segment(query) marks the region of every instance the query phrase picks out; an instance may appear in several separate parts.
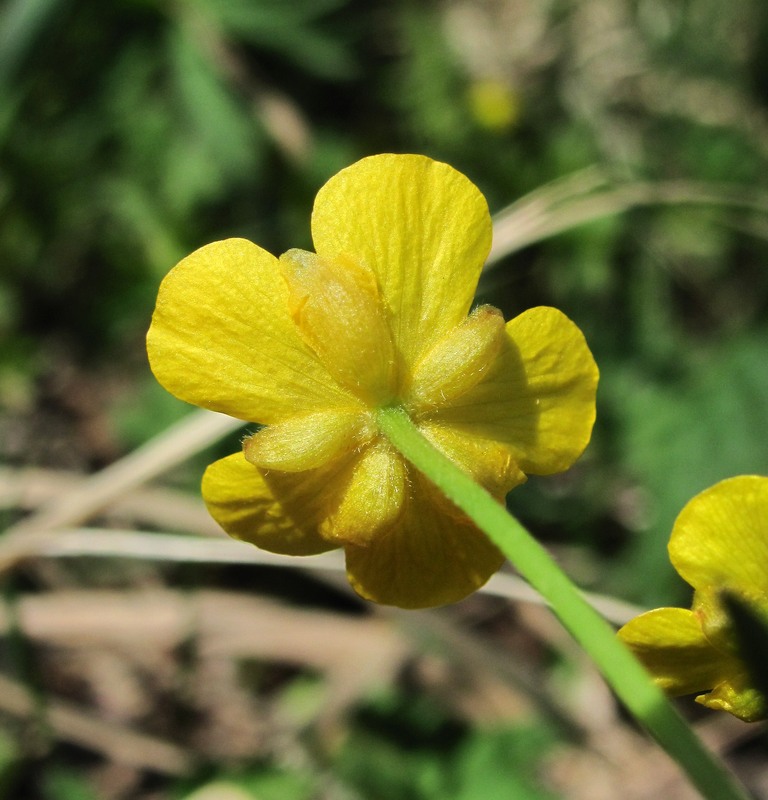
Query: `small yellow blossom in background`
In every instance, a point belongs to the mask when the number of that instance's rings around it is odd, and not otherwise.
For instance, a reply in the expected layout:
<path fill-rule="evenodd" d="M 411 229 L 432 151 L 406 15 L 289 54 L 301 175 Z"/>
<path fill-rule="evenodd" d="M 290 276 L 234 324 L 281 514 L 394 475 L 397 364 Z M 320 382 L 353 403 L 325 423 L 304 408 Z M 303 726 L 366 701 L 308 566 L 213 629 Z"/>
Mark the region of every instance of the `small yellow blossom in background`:
<path fill-rule="evenodd" d="M 670 559 L 676 570 L 695 590 L 692 609 L 662 608 L 647 612 L 632 620 L 619 631 L 619 635 L 631 648 L 665 691 L 674 696 L 702 692 L 695 700 L 711 709 L 727 711 L 744 721 L 754 721 L 768 717 L 767 701 L 752 684 L 747 667 L 739 656 L 735 632 L 721 601 L 724 592 L 733 593 L 768 620 L 768 477 L 741 476 L 722 481 L 693 498 L 683 509 L 674 525 L 669 544 Z"/>
<path fill-rule="evenodd" d="M 505 132 L 512 129 L 519 120 L 521 112 L 521 101 L 519 95 L 502 80 L 488 78 L 473 82 L 468 89 L 468 102 L 473 117 L 480 126 L 496 133 Z"/>
<path fill-rule="evenodd" d="M 505 324 L 499 310 L 483 305 L 469 313 L 479 276 L 491 244 L 492 225 L 485 198 L 467 178 L 449 166 L 419 155 L 390 155 L 367 157 L 334 176 L 319 190 L 311 219 L 315 253 L 292 249 L 278 258 L 246 240 L 232 239 L 207 245 L 183 260 L 163 280 L 148 337 L 149 362 L 160 383 L 182 400 L 266 426 L 244 440 L 243 451 L 211 464 L 203 477 L 202 493 L 210 513 L 230 535 L 276 553 L 307 555 L 344 547 L 349 580 L 361 597 L 413 609 L 453 602 L 479 588 L 503 563 L 500 551 L 423 476 L 407 464 L 377 429 L 376 410 L 397 405 L 406 411 L 424 436 L 500 500 L 528 474 L 550 474 L 567 469 L 587 446 L 594 420 L 597 368 L 579 329 L 559 311 L 544 307 L 531 309 Z"/>

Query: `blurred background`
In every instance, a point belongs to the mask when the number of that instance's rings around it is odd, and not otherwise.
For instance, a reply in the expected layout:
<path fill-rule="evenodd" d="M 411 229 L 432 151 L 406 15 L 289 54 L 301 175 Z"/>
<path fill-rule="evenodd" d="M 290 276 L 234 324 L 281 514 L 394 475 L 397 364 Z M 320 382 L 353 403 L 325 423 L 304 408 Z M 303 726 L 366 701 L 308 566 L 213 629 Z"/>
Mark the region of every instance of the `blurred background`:
<path fill-rule="evenodd" d="M 0 542 L 0 798 L 75 800 L 411 799 L 693 797 L 670 764 L 630 724 L 558 624 L 513 581 L 440 611 L 406 614 L 368 607 L 346 591 L 338 561 L 310 569 L 228 550 L 199 503 L 199 480 L 206 463 L 238 448 L 239 433 L 215 425 L 193 440 L 182 427 L 192 409 L 163 392 L 148 370 L 143 341 L 160 279 L 183 256 L 214 239 L 243 235 L 275 253 L 310 245 L 309 216 L 315 192 L 328 177 L 365 154 L 414 151 L 451 163 L 481 187 L 496 217 L 496 243 L 477 295 L 512 316 L 535 304 L 557 305 L 584 330 L 601 370 L 597 428 L 586 455 L 565 475 L 534 480 L 510 494 L 509 505 L 585 589 L 600 594 L 614 622 L 636 607 L 689 603 L 689 592 L 669 566 L 665 547 L 675 515 L 692 495 L 728 475 L 768 472 L 768 10 L 765 0 L 187 0 L 6 0 L 0 7 L 0 514 L 9 533 Z M 762 730 L 699 710 L 688 698 L 679 703 L 760 797 L 768 797 Z M 127 456 L 150 441 L 146 473 Z M 68 536 L 69 548 L 34 537 L 45 529 Z M 178 453 L 163 436 L 188 442 Z M 195 541 L 178 552 L 178 534 Z"/>

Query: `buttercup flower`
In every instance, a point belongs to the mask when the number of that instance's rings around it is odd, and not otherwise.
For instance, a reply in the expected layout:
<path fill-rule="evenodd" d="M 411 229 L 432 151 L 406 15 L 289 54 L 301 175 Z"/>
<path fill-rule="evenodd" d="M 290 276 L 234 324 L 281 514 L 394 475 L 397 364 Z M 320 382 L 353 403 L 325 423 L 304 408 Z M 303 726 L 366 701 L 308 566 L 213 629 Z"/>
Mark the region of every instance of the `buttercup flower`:
<path fill-rule="evenodd" d="M 177 265 L 162 282 L 148 338 L 149 361 L 158 380 L 180 399 L 265 426 L 244 440 L 243 451 L 211 464 L 202 480 L 203 497 L 212 516 L 230 535 L 277 553 L 307 555 L 343 547 L 351 586 L 366 599 L 407 607 L 424 607 L 457 601 L 482 585 L 500 566 L 504 558 L 493 544 L 416 470 L 409 466 L 377 428 L 376 410 L 393 406 L 404 408 L 426 438 L 500 500 L 529 473 L 548 474 L 567 469 L 586 447 L 594 420 L 597 369 L 579 328 L 554 308 L 534 308 L 505 324 L 499 310 L 483 305 L 469 313 L 477 282 L 491 243 L 491 221 L 484 197 L 466 177 L 444 164 L 416 155 L 382 155 L 363 159 L 330 179 L 316 197 L 311 223 L 315 253 L 291 249 L 278 259 L 246 240 L 232 239 L 204 246 Z"/>
<path fill-rule="evenodd" d="M 618 632 L 649 670 L 663 689 L 674 696 L 702 692 L 695 700 L 712 709 L 727 711 L 744 721 L 754 721 L 768 717 L 766 698 L 752 685 L 747 667 L 740 658 L 734 630 L 722 604 L 722 592 L 732 592 L 768 620 L 768 477 L 742 476 L 722 481 L 693 498 L 684 508 L 675 522 L 669 544 L 669 553 L 673 565 L 682 578 L 694 588 L 693 609 L 661 608 L 639 615 Z"/>

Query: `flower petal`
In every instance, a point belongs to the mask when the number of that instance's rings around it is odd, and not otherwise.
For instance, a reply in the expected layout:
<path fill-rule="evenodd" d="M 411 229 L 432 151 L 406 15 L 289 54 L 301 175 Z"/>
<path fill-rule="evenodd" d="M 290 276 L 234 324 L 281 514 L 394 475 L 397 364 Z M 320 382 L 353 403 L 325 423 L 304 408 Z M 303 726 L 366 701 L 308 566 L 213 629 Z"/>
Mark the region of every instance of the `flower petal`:
<path fill-rule="evenodd" d="M 406 406 L 413 415 L 424 411 L 428 412 L 457 399 L 478 383 L 495 361 L 504 344 L 505 328 L 503 317 L 499 310 L 487 305 L 476 309 L 432 348 L 414 367 L 410 392 Z"/>
<path fill-rule="evenodd" d="M 442 500 L 435 497 L 436 491 L 422 475 L 411 472 L 412 484 L 399 523 L 364 546 L 349 544 L 345 546 L 347 572 L 350 583 L 361 596 L 375 602 L 407 608 L 424 608 L 455 602 L 462 599 L 483 585 L 501 566 L 505 558 L 485 535 L 458 512 L 447 510 Z"/>
<path fill-rule="evenodd" d="M 289 555 L 311 555 L 335 549 L 338 545 L 321 537 L 318 532 L 319 518 L 325 514 L 319 499 L 326 476 L 319 470 L 303 473 L 300 477 L 286 473 L 293 481 L 292 492 L 284 491 L 281 502 L 275 498 L 273 486 L 269 485 L 256 467 L 246 461 L 241 451 L 215 462 L 207 468 L 202 481 L 202 494 L 209 513 L 231 537 L 249 542 L 267 551 Z M 297 510 L 304 502 L 304 516 L 288 514 L 289 510 Z M 301 527 L 294 519 L 302 519 Z"/>
<path fill-rule="evenodd" d="M 674 525 L 669 544 L 670 560 L 682 578 L 696 588 L 716 587 L 721 590 L 731 588 L 748 597 L 763 595 L 768 587 L 768 478 L 759 476 L 739 476 L 718 483 L 691 499 L 681 512 Z"/>
<path fill-rule="evenodd" d="M 369 423 L 370 416 L 362 413 L 325 411 L 292 418 L 284 422 L 266 427 L 246 439 L 243 444 L 245 457 L 251 464 L 262 469 L 271 469 L 293 472 L 318 468 L 345 452 L 351 452 L 363 445 L 366 439 L 373 435 L 373 428 Z"/>
<path fill-rule="evenodd" d="M 424 422 L 419 425 L 420 432 L 432 443 L 495 497 L 503 499 L 510 490 L 526 481 L 526 476 L 518 467 L 509 448 L 497 442 L 481 439 L 464 433 L 454 428 L 434 422 Z"/>
<path fill-rule="evenodd" d="M 355 262 L 338 259 L 332 262 L 305 251 L 294 249 L 280 256 L 280 265 L 288 287 L 290 310 L 300 334 L 337 381 L 365 403 L 383 405 L 391 401 L 395 393 L 396 359 L 389 324 L 375 277 L 371 271 Z"/>
<path fill-rule="evenodd" d="M 163 280 L 146 343 L 152 370 L 161 384 L 180 399 L 242 419 L 264 423 L 277 422 L 299 413 L 328 408 L 350 408 L 360 404 L 337 384 L 299 336 L 288 312 L 287 290 L 275 257 L 244 239 L 231 239 L 204 246 L 180 262 Z"/>
<path fill-rule="evenodd" d="M 342 543 L 367 544 L 375 537 L 381 535 L 400 520 L 406 492 L 407 470 L 402 458 L 386 440 L 380 440 L 369 447 L 356 462 L 346 490 L 337 509 L 320 527 L 325 537 Z"/>
<path fill-rule="evenodd" d="M 688 610 L 679 608 L 660 608 L 639 615 L 621 628 L 617 634 L 631 649 L 653 676 L 661 688 L 673 695 L 682 695 L 711 689 L 740 667 L 733 659 L 715 649 L 705 637 L 694 613 Z"/>
<path fill-rule="evenodd" d="M 394 342 L 409 365 L 467 316 L 491 242 L 491 222 L 487 204 L 481 193 L 466 177 L 447 165 L 422 156 L 384 154 L 363 159 L 332 177 L 318 192 L 312 216 L 312 233 L 317 254 L 332 260 L 345 256 L 361 263 L 376 273 L 385 303 L 392 313 Z"/>
<path fill-rule="evenodd" d="M 751 685 L 749 677 L 746 672 L 740 672 L 718 685 L 709 693 L 696 697 L 697 702 L 713 710 L 726 711 L 746 722 L 754 722 L 766 719 L 768 715 L 768 705 L 764 696 Z"/>
<path fill-rule="evenodd" d="M 595 397 L 599 372 L 579 327 L 555 308 L 538 307 L 528 310 L 506 324 L 507 342 L 490 371 L 476 386 L 448 406 L 438 409 L 435 419 L 461 430 L 470 435 L 504 444 L 511 449 L 519 466 L 525 473 L 550 474 L 567 469 L 581 454 L 589 441 L 595 417 Z"/>

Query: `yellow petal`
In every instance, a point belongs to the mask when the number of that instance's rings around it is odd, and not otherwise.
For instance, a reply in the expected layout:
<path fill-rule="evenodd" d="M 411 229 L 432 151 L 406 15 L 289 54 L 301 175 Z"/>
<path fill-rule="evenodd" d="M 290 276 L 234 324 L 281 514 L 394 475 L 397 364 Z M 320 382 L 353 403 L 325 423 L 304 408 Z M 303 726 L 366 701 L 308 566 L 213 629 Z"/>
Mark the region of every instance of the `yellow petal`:
<path fill-rule="evenodd" d="M 481 193 L 466 177 L 447 165 L 422 156 L 384 154 L 363 159 L 332 177 L 317 194 L 312 217 L 312 230 L 316 253 L 331 260 L 345 255 L 375 272 L 386 304 L 392 313 L 394 342 L 409 366 L 466 317 L 472 301 L 480 272 L 491 245 L 491 222 L 487 204 Z"/>
<path fill-rule="evenodd" d="M 356 462 L 348 485 L 338 508 L 326 521 L 321 528 L 324 536 L 335 541 L 364 545 L 390 528 L 400 520 L 406 491 L 406 467 L 401 456 L 383 439 L 370 446 Z"/>
<path fill-rule="evenodd" d="M 731 618 L 722 600 L 720 588 L 714 586 L 695 590 L 692 608 L 704 635 L 716 649 L 737 656 L 739 651 L 739 641 Z M 746 596 L 740 595 L 741 600 L 747 602 Z M 753 608 L 755 612 L 759 614 L 759 608 Z"/>
<path fill-rule="evenodd" d="M 501 444 L 469 435 L 449 426 L 444 426 L 437 422 L 423 422 L 419 426 L 421 432 L 426 438 L 494 496 L 502 500 L 512 488 L 526 481 L 526 476 L 519 469 L 509 448 Z"/>
<path fill-rule="evenodd" d="M 340 258 L 330 261 L 303 250 L 291 250 L 281 256 L 280 265 L 289 290 L 289 307 L 300 334 L 338 382 L 368 404 L 383 405 L 391 401 L 395 395 L 396 358 L 389 325 L 373 272 L 349 259 Z"/>
<path fill-rule="evenodd" d="M 273 489 L 264 479 L 258 469 L 246 461 L 243 454 L 239 452 L 211 464 L 203 475 L 202 488 L 203 498 L 211 515 L 230 536 L 253 544 L 265 550 L 288 555 L 312 555 L 336 548 L 338 545 L 321 537 L 318 532 L 318 520 L 324 513 L 317 499 L 322 487 L 324 478 L 321 471 L 302 473 L 299 486 L 294 488 L 292 493 L 285 492 L 287 498 L 282 503 L 276 500 Z M 305 501 L 301 527 L 295 522 L 288 509 L 295 510 Z"/>
<path fill-rule="evenodd" d="M 768 478 L 759 476 L 740 476 L 722 481 L 691 499 L 677 518 L 670 538 L 669 549 L 671 561 L 681 576 L 695 588 L 733 589 L 748 597 L 759 597 L 768 591 Z"/>
<path fill-rule="evenodd" d="M 151 367 L 160 383 L 180 399 L 246 420 L 264 423 L 278 422 L 296 414 L 327 408 L 352 407 L 360 404 L 336 383 L 298 334 L 288 311 L 286 286 L 279 272 L 277 259 L 249 241 L 232 239 L 204 246 L 180 262 L 163 280 L 146 343 Z"/>
<path fill-rule="evenodd" d="M 504 320 L 500 311 L 490 306 L 481 306 L 436 344 L 414 368 L 411 388 L 406 405 L 412 415 L 431 410 L 456 400 L 479 382 L 493 364 L 504 344 L 505 332 Z"/>
<path fill-rule="evenodd" d="M 768 705 L 764 696 L 751 685 L 749 677 L 745 671 L 734 675 L 728 680 L 716 686 L 710 693 L 702 695 L 696 698 L 697 702 L 713 710 L 725 711 L 746 722 L 754 722 L 766 719 L 768 715 Z"/>
<path fill-rule="evenodd" d="M 589 441 L 595 417 L 595 398 L 599 371 L 579 328 L 558 310 L 546 306 L 528 310 L 506 324 L 507 340 L 490 371 L 477 385 L 448 406 L 438 409 L 433 418 L 473 436 L 502 443 L 510 448 L 521 470 L 526 473 L 549 474 L 567 469 L 581 454 Z"/>
<path fill-rule="evenodd" d="M 633 619 L 619 630 L 618 635 L 631 649 L 652 675 L 661 688 L 673 695 L 681 695 L 707 690 L 720 683 L 736 670 L 740 669 L 738 662 L 715 649 L 704 636 L 696 617 L 691 611 L 679 608 L 662 608 L 647 612 Z"/>
<path fill-rule="evenodd" d="M 400 521 L 387 532 L 374 538 L 365 546 L 345 544 L 347 572 L 351 585 L 362 597 L 379 603 L 407 608 L 421 608 L 442 605 L 460 600 L 483 585 L 500 567 L 504 560 L 503 556 L 484 534 L 467 520 L 447 511 L 442 501 L 436 501 L 434 488 L 418 473 L 413 472 L 411 488 L 405 503 Z"/>
<path fill-rule="evenodd" d="M 328 411 L 296 417 L 262 429 L 244 441 L 243 446 L 246 459 L 253 465 L 262 469 L 273 469 L 292 472 L 318 468 L 345 452 L 349 453 L 362 446 L 374 433 L 368 414 Z"/>

